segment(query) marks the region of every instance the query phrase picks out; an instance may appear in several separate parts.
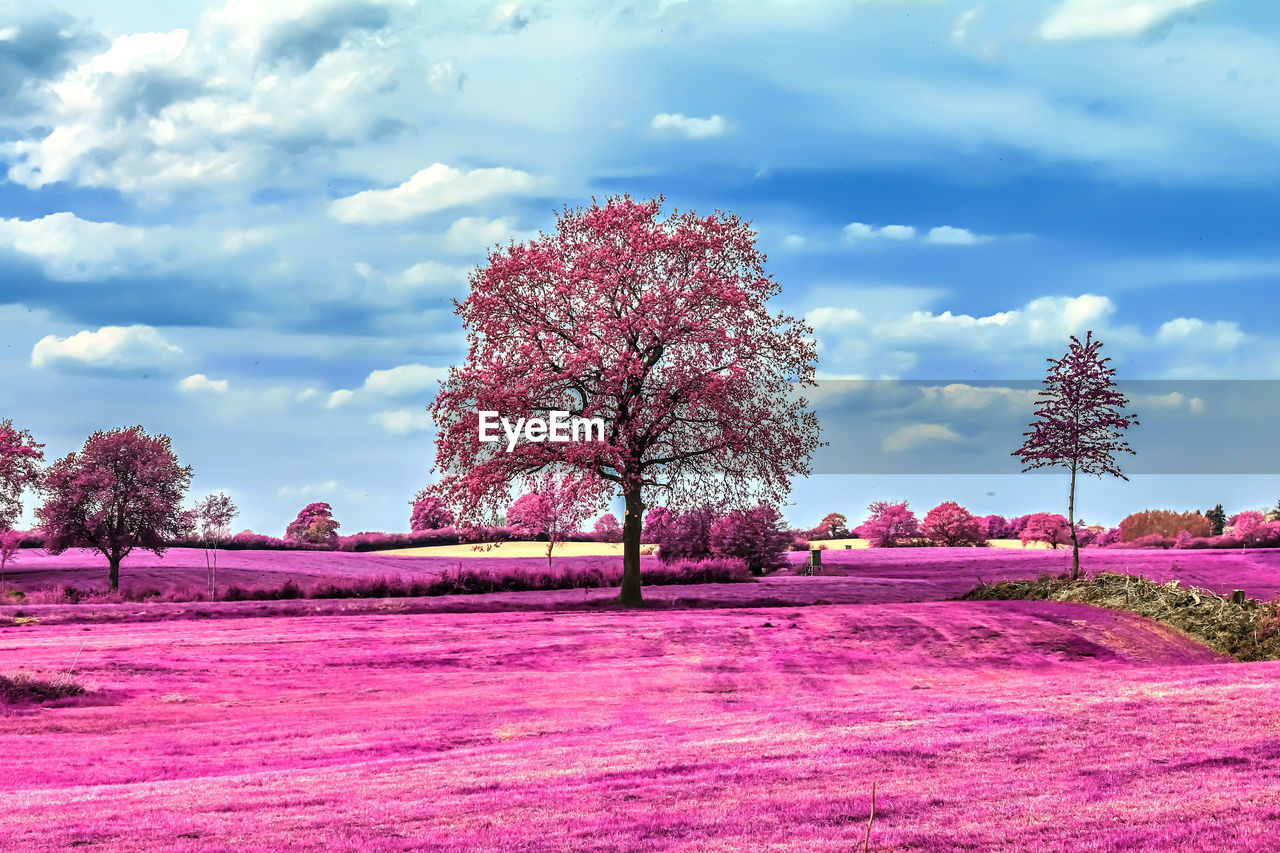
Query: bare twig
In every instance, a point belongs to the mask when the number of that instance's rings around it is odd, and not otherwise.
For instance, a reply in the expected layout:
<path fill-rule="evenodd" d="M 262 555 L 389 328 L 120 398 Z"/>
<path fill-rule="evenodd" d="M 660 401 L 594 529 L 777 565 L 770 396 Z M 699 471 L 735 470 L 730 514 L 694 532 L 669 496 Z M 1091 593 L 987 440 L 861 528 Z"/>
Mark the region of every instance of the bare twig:
<path fill-rule="evenodd" d="M 68 677 L 70 677 L 74 672 L 75 667 L 78 662 L 78 659 L 84 647 L 87 642 L 87 637 L 83 642 L 74 659 L 71 667 L 68 672 Z"/>
<path fill-rule="evenodd" d="M 864 853 L 869 853 L 869 846 L 871 830 L 875 815 L 876 793 L 876 783 L 873 781 L 871 792 L 871 808 L 864 840 Z"/>

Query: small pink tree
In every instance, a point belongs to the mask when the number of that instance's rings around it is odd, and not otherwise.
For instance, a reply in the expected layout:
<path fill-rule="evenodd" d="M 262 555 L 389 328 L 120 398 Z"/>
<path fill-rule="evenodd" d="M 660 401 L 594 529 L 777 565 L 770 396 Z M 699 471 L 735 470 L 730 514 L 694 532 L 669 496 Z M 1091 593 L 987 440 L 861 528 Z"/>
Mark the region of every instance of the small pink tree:
<path fill-rule="evenodd" d="M 340 527 L 340 523 L 333 519 L 331 505 L 323 502 L 313 502 L 302 509 L 294 520 L 286 527 L 285 538 L 295 542 L 328 546 L 332 547 L 337 541 L 337 531 Z"/>
<path fill-rule="evenodd" d="M 181 501 L 193 475 L 190 466 L 180 466 L 167 435 L 148 436 L 141 426 L 94 432 L 86 441 L 80 453 L 73 452 L 52 464 L 38 485 L 45 502 L 36 512 L 45 533 L 45 551 L 56 556 L 71 547 L 86 547 L 98 550 L 108 559 L 110 587 L 114 591 L 119 589 L 119 569 L 122 559 L 138 547 L 162 555 L 169 540 L 180 536 L 183 527 Z"/>
<path fill-rule="evenodd" d="M 410 531 L 415 532 L 444 528 L 454 524 L 454 515 L 447 507 L 442 498 L 430 489 L 423 489 L 416 494 L 414 499 L 411 503 L 412 507 L 410 523 Z"/>
<path fill-rule="evenodd" d="M 936 545 L 943 546 L 980 546 L 986 543 L 982 520 L 974 516 L 965 508 L 953 501 L 947 501 L 935 507 L 928 512 L 922 522 L 920 528 L 923 535 Z"/>
<path fill-rule="evenodd" d="M 0 532 L 9 530 L 22 514 L 21 496 L 25 487 L 37 484 L 39 472 L 38 463 L 43 460 L 43 444 L 35 442 L 29 431 L 15 429 L 10 419 L 2 419 L 0 423 Z"/>
<path fill-rule="evenodd" d="M 1127 480 L 1115 460 L 1116 453 L 1135 453 L 1123 438 L 1124 431 L 1139 423 L 1135 414 L 1121 414 L 1129 400 L 1115 388 L 1115 369 L 1107 366 L 1111 359 L 1098 356 L 1102 343 L 1093 339 L 1091 330 L 1083 343 L 1072 334 L 1067 353 L 1059 359 L 1046 359 L 1051 364 L 1038 397 L 1038 408 L 1021 447 L 1012 452 L 1023 464 L 1023 472 L 1044 467 L 1066 467 L 1070 473 L 1068 504 L 1068 529 L 1073 547 L 1071 579 L 1075 581 L 1079 573 L 1079 545 L 1075 524 L 1075 499 L 1077 474 L 1101 475 L 1107 474 Z"/>
<path fill-rule="evenodd" d="M 523 495 L 512 504 L 507 513 L 507 523 L 519 531 L 535 537 L 546 536 L 548 569 L 552 566 L 553 551 L 557 543 L 562 542 L 571 534 L 578 532 L 586 519 L 595 511 L 590 490 L 584 491 L 576 479 L 549 472 L 545 472 L 528 480 L 531 491 Z"/>
<path fill-rule="evenodd" d="M 1030 542 L 1035 541 L 1049 543 L 1055 551 L 1060 544 L 1065 544 L 1072 540 L 1072 527 L 1066 518 L 1060 514 L 1046 513 L 1036 513 L 1029 516 L 1019 538 L 1024 547 Z"/>
<path fill-rule="evenodd" d="M 900 547 L 909 543 L 920 536 L 919 523 L 914 513 L 909 509 L 908 502 L 877 501 L 867 506 L 871 517 L 858 528 L 859 535 L 868 540 L 871 547 Z"/>
<path fill-rule="evenodd" d="M 240 512 L 230 497 L 222 492 L 206 496 L 194 506 L 194 526 L 205 550 L 208 586 L 211 599 L 217 597 L 217 550 L 221 543 L 231 536 L 230 524 Z"/>
<path fill-rule="evenodd" d="M 14 530 L 6 530 L 0 533 L 0 585 L 4 584 L 6 567 L 9 562 L 16 560 L 17 554 L 22 537 L 20 533 Z"/>
<path fill-rule="evenodd" d="M 617 543 L 622 542 L 622 529 L 616 517 L 611 513 L 606 513 L 599 518 L 593 527 L 593 534 L 598 542 Z"/>
<path fill-rule="evenodd" d="M 751 226 L 729 213 L 674 212 L 661 218 L 662 197 L 638 202 L 625 195 L 559 214 L 554 233 L 493 250 L 486 265 L 472 273 L 469 296 L 455 307 L 468 334 L 469 350 L 463 365 L 452 368 L 430 410 L 439 426 L 435 463 L 443 495 L 469 519 L 499 506 L 518 478 L 550 468 L 571 471 L 599 502 L 619 493 L 625 501 L 621 604 L 641 605 L 640 546 L 644 509 L 659 496 L 671 507 L 694 506 L 705 501 L 741 506 L 780 501 L 789 490 L 791 476 L 809 474 L 811 453 L 819 446 L 817 418 L 800 392 L 814 385 L 816 347 L 810 327 L 768 304 L 781 289 L 767 272 Z M 569 419 L 602 420 L 605 433 L 574 441 L 481 442 L 480 411 L 493 411 L 513 422 L 564 411 Z"/>
<path fill-rule="evenodd" d="M 772 506 L 762 505 L 746 510 L 734 511 L 714 522 L 709 529 L 709 541 L 713 554 L 741 559 L 755 575 L 785 565 L 785 554 L 793 541 L 793 535 L 784 525 L 782 517 L 778 510 Z"/>

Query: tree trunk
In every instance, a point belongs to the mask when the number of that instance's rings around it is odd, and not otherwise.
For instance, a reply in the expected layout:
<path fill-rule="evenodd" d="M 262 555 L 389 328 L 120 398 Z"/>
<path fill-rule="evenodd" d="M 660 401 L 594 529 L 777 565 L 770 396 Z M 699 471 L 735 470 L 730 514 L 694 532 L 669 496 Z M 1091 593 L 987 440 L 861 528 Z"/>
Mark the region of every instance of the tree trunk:
<path fill-rule="evenodd" d="M 642 607 L 642 600 L 640 570 L 640 544 L 644 506 L 638 486 L 635 490 L 624 492 L 625 512 L 623 523 L 623 575 L 619 600 L 622 605 L 629 607 Z"/>
<path fill-rule="evenodd" d="M 120 556 L 109 555 L 109 578 L 111 591 L 118 591 L 119 587 L 119 571 L 121 560 Z"/>
<path fill-rule="evenodd" d="M 1079 545 L 1074 516 L 1074 502 L 1077 472 L 1076 467 L 1072 465 L 1069 495 L 1068 516 L 1072 545 L 1073 545 L 1072 566 L 1070 577 L 1072 581 L 1078 579 L 1079 569 Z"/>

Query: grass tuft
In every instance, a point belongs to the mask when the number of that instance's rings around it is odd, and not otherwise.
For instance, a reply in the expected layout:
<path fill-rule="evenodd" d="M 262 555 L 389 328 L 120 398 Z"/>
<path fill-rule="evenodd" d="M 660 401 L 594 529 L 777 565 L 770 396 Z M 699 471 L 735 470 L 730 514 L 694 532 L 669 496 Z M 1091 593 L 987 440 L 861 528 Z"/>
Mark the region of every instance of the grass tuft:
<path fill-rule="evenodd" d="M 12 705 L 22 705 L 37 704 L 83 695 L 86 691 L 83 685 L 66 675 L 61 675 L 50 678 L 42 678 L 26 673 L 20 673 L 10 676 L 0 675 L 0 702 Z"/>

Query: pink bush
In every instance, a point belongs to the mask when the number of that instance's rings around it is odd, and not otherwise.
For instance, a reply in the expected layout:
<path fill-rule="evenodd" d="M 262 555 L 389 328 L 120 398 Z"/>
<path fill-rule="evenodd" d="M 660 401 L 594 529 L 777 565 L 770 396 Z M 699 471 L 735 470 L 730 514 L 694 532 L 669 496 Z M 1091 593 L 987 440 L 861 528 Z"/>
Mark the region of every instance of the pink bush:
<path fill-rule="evenodd" d="M 1251 546 L 1262 539 L 1266 534 L 1265 525 L 1268 525 L 1262 512 L 1254 511 L 1246 511 L 1237 514 L 1229 520 L 1229 535 L 1246 547 Z"/>
<path fill-rule="evenodd" d="M 933 508 L 927 513 L 920 526 L 921 533 L 935 545 L 944 546 L 981 546 L 986 544 L 982 520 L 975 517 L 966 509 L 953 501 L 947 501 Z"/>

